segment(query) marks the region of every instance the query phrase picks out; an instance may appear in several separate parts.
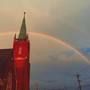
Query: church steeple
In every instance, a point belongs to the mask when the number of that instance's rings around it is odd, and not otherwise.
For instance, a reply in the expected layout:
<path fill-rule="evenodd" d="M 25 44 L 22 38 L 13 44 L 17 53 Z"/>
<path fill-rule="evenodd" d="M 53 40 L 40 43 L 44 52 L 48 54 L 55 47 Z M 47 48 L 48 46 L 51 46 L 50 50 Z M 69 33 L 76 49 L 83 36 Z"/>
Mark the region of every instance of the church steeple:
<path fill-rule="evenodd" d="M 24 12 L 24 15 L 21 27 L 20 32 L 18 38 L 18 39 L 22 40 L 27 38 L 26 28 L 26 24 L 25 17 L 26 12 Z"/>
<path fill-rule="evenodd" d="M 24 17 L 23 18 L 21 27 L 20 32 L 17 38 L 16 39 L 16 34 L 15 36 L 13 46 L 13 60 L 15 72 L 14 71 L 15 75 L 14 73 L 13 78 L 15 78 L 15 81 L 12 82 L 14 82 L 13 87 L 15 87 L 11 90 L 30 90 L 30 62 L 29 64 L 30 56 L 30 42 L 27 36 L 26 30 L 25 15 L 25 11 L 24 13 Z"/>

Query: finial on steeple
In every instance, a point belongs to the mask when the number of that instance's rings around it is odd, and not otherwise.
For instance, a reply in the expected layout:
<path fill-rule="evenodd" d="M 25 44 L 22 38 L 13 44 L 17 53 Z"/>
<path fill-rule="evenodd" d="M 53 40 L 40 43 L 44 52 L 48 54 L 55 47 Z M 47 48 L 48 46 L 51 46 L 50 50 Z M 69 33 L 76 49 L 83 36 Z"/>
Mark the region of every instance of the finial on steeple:
<path fill-rule="evenodd" d="M 27 12 L 24 12 L 24 17 L 26 13 Z"/>
<path fill-rule="evenodd" d="M 27 37 L 26 31 L 26 27 L 25 16 L 26 12 L 24 12 L 24 15 L 21 27 L 18 39 L 26 39 Z"/>
<path fill-rule="evenodd" d="M 25 11 L 24 14 L 24 18 L 26 14 L 26 13 Z"/>

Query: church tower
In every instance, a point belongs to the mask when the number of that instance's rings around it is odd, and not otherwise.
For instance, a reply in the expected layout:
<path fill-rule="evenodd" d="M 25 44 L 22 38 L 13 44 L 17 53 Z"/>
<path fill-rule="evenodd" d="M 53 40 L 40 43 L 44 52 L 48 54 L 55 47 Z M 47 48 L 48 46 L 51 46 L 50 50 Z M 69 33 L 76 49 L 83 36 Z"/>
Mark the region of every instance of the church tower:
<path fill-rule="evenodd" d="M 15 75 L 16 83 L 15 87 L 16 89 L 14 90 L 30 90 L 30 65 L 29 61 L 30 55 L 30 42 L 28 38 L 28 36 L 26 30 L 25 14 L 25 13 L 24 11 L 24 15 L 20 31 L 18 36 L 17 39 L 15 34 L 15 36 L 13 46 L 13 54 L 15 69 Z"/>

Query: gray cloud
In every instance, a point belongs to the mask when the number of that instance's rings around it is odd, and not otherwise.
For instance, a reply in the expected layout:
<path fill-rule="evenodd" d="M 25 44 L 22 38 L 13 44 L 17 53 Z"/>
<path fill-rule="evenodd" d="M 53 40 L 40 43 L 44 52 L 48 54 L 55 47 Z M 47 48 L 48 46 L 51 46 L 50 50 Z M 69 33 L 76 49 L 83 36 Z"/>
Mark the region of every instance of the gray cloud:
<path fill-rule="evenodd" d="M 69 43 L 77 48 L 86 47 L 90 47 L 90 40 L 89 31 L 90 27 L 89 26 L 90 20 L 89 20 L 90 2 L 89 0 L 54 0 L 30 0 L 32 1 L 26 0 L 27 1 L 22 0 L 16 1 L 18 0 L 12 1 L 13 0 L 8 1 L 2 0 L 4 1 L 0 1 L 1 2 L 0 5 L 0 28 L 1 32 L 14 31 L 18 31 L 20 26 L 23 12 L 25 9 L 27 12 L 27 26 L 29 30 L 37 32 L 42 32 L 47 33 L 57 38 L 63 39 L 65 41 Z"/>

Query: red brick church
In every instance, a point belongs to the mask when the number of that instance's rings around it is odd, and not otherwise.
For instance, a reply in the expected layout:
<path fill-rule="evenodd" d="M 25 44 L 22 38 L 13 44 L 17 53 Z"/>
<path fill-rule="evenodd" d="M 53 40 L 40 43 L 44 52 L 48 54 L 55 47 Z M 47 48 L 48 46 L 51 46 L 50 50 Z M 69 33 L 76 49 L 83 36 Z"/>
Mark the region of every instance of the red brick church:
<path fill-rule="evenodd" d="M 30 65 L 29 61 L 30 55 L 30 42 L 28 38 L 28 35 L 26 31 L 25 15 L 25 12 L 24 15 L 20 31 L 18 36 L 16 39 L 16 34 L 13 41 L 13 48 L 4 49 L 0 49 L 0 90 L 30 90 Z"/>

